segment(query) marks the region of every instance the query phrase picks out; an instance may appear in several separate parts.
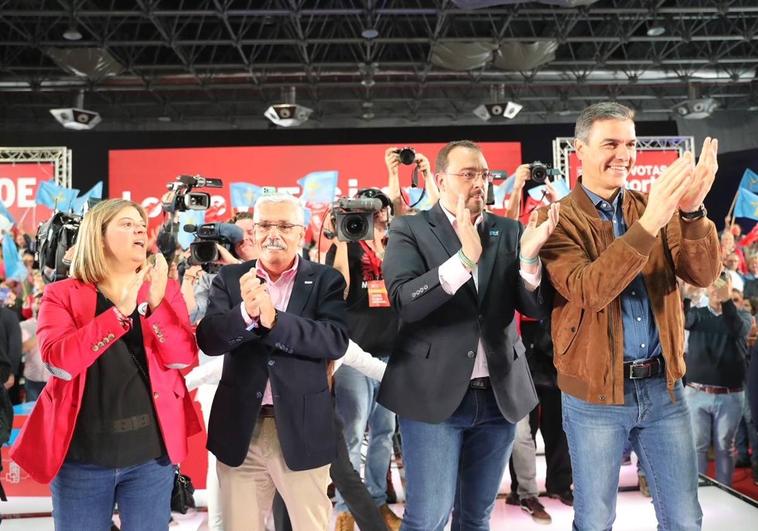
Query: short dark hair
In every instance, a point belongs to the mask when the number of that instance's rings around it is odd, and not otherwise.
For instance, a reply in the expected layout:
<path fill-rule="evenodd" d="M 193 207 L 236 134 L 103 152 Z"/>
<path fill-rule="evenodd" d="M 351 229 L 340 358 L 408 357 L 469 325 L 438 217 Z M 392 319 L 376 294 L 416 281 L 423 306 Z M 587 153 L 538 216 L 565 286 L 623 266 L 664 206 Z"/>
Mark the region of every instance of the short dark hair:
<path fill-rule="evenodd" d="M 582 110 L 577 119 L 575 125 L 575 138 L 586 142 L 588 139 L 589 132 L 596 121 L 607 120 L 634 120 L 635 115 L 633 110 L 619 103 L 612 101 L 607 101 L 591 105 Z"/>
<path fill-rule="evenodd" d="M 435 172 L 443 173 L 447 170 L 448 164 L 448 157 L 450 152 L 456 148 L 461 147 L 474 150 L 481 152 L 480 146 L 475 142 L 468 140 L 459 140 L 455 141 L 452 141 L 447 144 L 439 151 L 435 163 Z"/>
<path fill-rule="evenodd" d="M 253 214 L 249 212 L 245 211 L 241 211 L 241 212 L 236 213 L 233 217 L 228 220 L 228 223 L 233 224 L 240 220 L 247 219 L 253 219 Z"/>

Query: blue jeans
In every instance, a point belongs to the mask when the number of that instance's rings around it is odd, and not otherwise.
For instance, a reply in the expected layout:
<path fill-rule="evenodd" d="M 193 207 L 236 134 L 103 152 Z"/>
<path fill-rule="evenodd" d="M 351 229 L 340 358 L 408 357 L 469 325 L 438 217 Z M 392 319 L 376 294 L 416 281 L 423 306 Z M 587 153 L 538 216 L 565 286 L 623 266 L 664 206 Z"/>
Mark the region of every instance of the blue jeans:
<path fill-rule="evenodd" d="M 689 415 L 681 382 L 677 382 L 674 389 L 675 402 L 671 400 L 664 377 L 624 381 L 624 405 L 592 404 L 563 393 L 563 425 L 568 439 L 574 479 L 574 531 L 610 530 L 614 522 L 621 460 L 625 442 L 629 440 L 643 467 L 652 496 L 660 531 L 700 530 L 702 514 L 697 497 L 698 479 L 697 463 Z"/>
<path fill-rule="evenodd" d="M 443 531 L 453 508 L 452 531 L 489 531 L 489 522 L 504 470 L 509 458 L 515 434 L 515 426 L 503 417 L 497 405 L 492 390 L 469 390 L 456 411 L 446 420 L 438 424 L 425 423 L 400 417 L 400 424 L 406 480 L 406 504 L 401 531 Z"/>
<path fill-rule="evenodd" d="M 334 382 L 336 410 L 344 425 L 343 431 L 347 445 L 350 461 L 355 469 L 360 473 L 361 467 L 361 446 L 367 425 L 369 430 L 369 436 L 364 475 L 364 481 L 368 491 L 377 507 L 386 503 L 387 473 L 390 463 L 393 449 L 392 440 L 396 425 L 395 413 L 378 404 L 376 400 L 380 382 L 369 378 L 351 367 L 342 365 L 335 374 Z M 341 494 L 337 491 L 335 510 L 340 513 L 348 510 Z"/>
<path fill-rule="evenodd" d="M 724 485 L 731 486 L 735 462 L 735 439 L 737 428 L 742 417 L 744 398 L 744 392 L 720 394 L 713 394 L 704 392 L 688 386 L 684 392 L 691 412 L 693 429 L 697 454 L 699 472 L 705 474 L 707 467 L 707 451 L 712 442 L 715 452 L 716 480 Z"/>
<path fill-rule="evenodd" d="M 114 506 L 118 505 L 122 531 L 167 531 L 170 518 L 170 503 L 175 469 L 166 457 L 139 465 L 119 469 L 105 468 L 93 465 L 71 462 L 65 462 L 51 484 L 54 523 L 56 531 L 110 531 Z"/>

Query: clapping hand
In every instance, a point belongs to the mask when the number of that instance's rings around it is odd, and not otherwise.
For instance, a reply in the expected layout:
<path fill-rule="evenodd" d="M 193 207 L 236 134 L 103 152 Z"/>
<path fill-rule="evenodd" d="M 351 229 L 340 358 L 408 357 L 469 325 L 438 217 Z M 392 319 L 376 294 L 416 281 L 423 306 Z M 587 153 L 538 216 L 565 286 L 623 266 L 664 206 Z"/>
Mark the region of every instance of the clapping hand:
<path fill-rule="evenodd" d="M 246 311 L 250 317 L 254 319 L 258 318 L 262 326 L 269 327 L 273 322 L 275 315 L 275 311 L 266 283 L 256 276 L 256 270 L 252 268 L 240 278 L 240 285 L 241 295 Z"/>
<path fill-rule="evenodd" d="M 555 229 L 559 220 L 560 203 L 553 203 L 548 208 L 548 218 L 540 224 L 538 224 L 538 211 L 532 211 L 528 222 L 520 240 L 520 254 L 523 259 L 531 260 L 537 257 L 541 248 Z"/>
<path fill-rule="evenodd" d="M 681 211 L 686 212 L 693 212 L 697 210 L 703 202 L 705 197 L 712 187 L 718 167 L 717 159 L 718 145 L 718 140 L 706 137 L 703 144 L 700 156 L 691 178 L 687 185 L 687 190 L 681 199 L 678 206 Z"/>
<path fill-rule="evenodd" d="M 165 294 L 168 277 L 169 268 L 165 258 L 162 253 L 158 253 L 151 256 L 150 260 L 155 262 L 145 268 L 144 267 L 146 280 L 150 283 L 150 288 L 148 294 L 148 303 L 151 310 L 156 309 L 163 299 Z"/>

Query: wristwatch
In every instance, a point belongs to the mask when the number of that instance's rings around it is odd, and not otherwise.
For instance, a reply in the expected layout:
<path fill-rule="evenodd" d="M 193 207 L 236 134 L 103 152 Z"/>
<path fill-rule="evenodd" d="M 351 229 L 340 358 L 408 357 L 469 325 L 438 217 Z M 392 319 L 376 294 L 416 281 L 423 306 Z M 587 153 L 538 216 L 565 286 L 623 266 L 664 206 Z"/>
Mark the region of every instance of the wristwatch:
<path fill-rule="evenodd" d="M 705 204 L 701 204 L 699 208 L 695 211 L 691 212 L 684 212 L 680 210 L 679 211 L 680 218 L 685 221 L 692 221 L 697 220 L 703 218 L 707 216 L 707 211 L 704 205 Z"/>

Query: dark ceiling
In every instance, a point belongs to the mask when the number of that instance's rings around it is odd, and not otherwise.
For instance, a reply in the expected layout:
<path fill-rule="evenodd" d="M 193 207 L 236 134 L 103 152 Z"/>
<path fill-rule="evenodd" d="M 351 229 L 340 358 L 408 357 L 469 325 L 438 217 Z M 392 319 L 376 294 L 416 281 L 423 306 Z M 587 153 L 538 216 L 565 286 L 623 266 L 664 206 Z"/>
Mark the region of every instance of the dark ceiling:
<path fill-rule="evenodd" d="M 478 104 L 499 100 L 514 100 L 525 106 L 513 123 L 567 121 L 589 102 L 613 98 L 632 106 L 643 119 L 667 119 L 675 105 L 689 98 L 713 97 L 721 109 L 755 112 L 758 106 L 755 70 L 758 63 L 758 3 L 754 0 L 601 0 L 491 1 L 333 0 L 0 0 L 0 127 L 59 129 L 48 109 L 73 106 L 78 90 L 85 90 L 84 106 L 102 114 L 101 130 L 166 128 L 266 128 L 263 111 L 295 86 L 297 102 L 315 110 L 306 127 L 354 127 L 386 125 L 482 124 L 471 112 Z M 62 36 L 67 30 L 80 32 L 81 40 L 68 40 Z M 461 9 L 472 4 L 497 4 L 475 9 Z"/>

